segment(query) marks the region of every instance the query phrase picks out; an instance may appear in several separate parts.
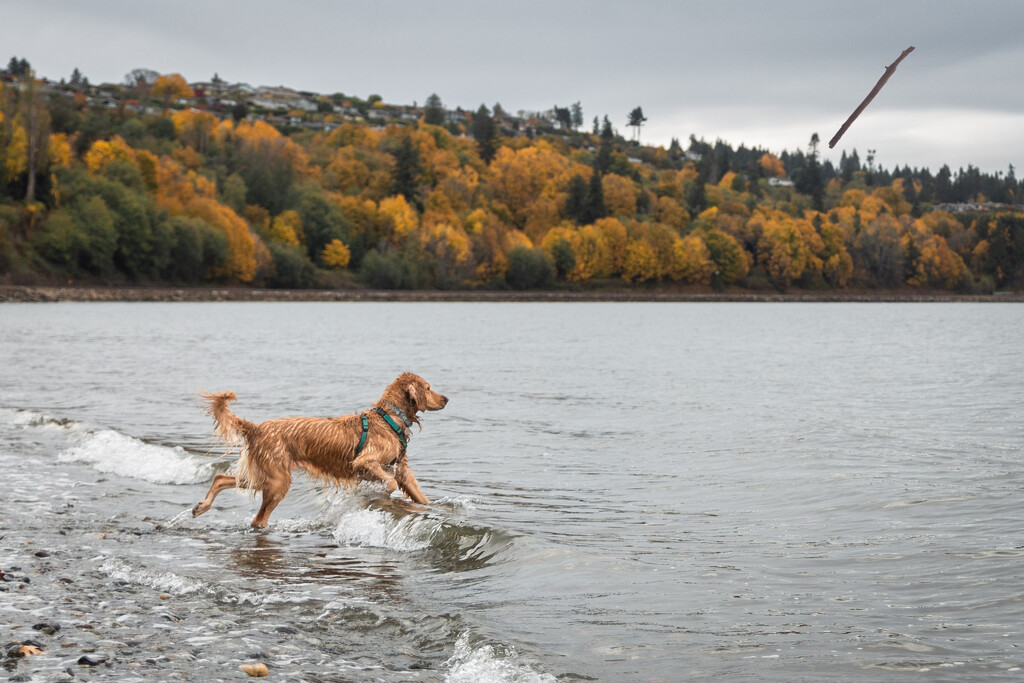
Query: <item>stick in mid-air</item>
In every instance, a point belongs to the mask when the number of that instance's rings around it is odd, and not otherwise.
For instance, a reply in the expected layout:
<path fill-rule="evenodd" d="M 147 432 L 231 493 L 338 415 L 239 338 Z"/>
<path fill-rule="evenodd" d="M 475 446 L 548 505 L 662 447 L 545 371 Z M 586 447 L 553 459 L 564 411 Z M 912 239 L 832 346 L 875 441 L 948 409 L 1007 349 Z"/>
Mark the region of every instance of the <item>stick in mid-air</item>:
<path fill-rule="evenodd" d="M 913 45 L 904 50 L 896 60 L 885 69 L 884 73 L 870 92 L 850 116 L 843 124 L 833 138 L 829 141 L 829 149 L 833 148 L 849 127 L 856 119 L 864 109 L 873 99 L 892 75 L 902 60 L 911 52 L 915 49 Z"/>

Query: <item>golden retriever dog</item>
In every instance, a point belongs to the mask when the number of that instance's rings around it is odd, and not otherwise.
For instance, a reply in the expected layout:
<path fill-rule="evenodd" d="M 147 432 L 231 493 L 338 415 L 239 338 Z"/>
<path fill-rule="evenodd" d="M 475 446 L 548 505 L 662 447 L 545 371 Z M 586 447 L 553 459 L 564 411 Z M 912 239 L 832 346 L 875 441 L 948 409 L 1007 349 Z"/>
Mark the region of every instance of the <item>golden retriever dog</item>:
<path fill-rule="evenodd" d="M 237 398 L 233 391 L 201 395 L 209 403 L 206 412 L 214 418 L 216 434 L 228 444 L 242 444 L 236 475 L 217 474 L 205 498 L 192 508 L 193 518 L 208 511 L 220 491 L 236 487 L 262 493 L 262 504 L 251 526 L 266 527 L 271 513 L 289 491 L 293 469 L 302 469 L 319 480 L 348 485 L 359 479 L 383 481 L 389 495 L 399 488 L 414 502 L 426 504 L 430 502 L 421 490 L 407 461 L 406 447 L 413 423 L 420 424 L 417 412 L 442 410 L 449 401 L 445 396 L 432 390 L 430 384 L 414 373 L 403 373 L 387 387 L 379 400 L 366 412 L 331 418 L 295 417 L 278 418 L 256 424 L 234 415 L 227 404 Z"/>

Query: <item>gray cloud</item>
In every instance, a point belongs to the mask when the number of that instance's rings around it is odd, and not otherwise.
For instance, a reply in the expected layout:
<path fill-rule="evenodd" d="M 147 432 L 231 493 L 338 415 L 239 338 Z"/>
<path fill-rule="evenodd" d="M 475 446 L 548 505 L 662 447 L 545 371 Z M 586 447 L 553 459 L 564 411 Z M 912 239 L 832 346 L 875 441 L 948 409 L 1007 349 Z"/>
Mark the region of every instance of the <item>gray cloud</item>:
<path fill-rule="evenodd" d="M 598 0 L 562 2 L 527 1 L 497 5 L 436 0 L 432 2 L 292 2 L 247 1 L 142 3 L 136 1 L 0 0 L 0 40 L 10 53 L 29 58 L 41 74 L 59 79 L 78 67 L 93 81 L 119 81 L 136 66 L 183 73 L 190 80 L 208 79 L 215 72 L 229 80 L 359 95 L 381 94 L 386 101 L 408 103 L 437 92 L 448 105 L 474 109 L 481 103 L 531 110 L 580 101 L 588 119 L 606 114 L 622 129 L 628 111 L 640 104 L 650 119 L 645 138 L 656 144 L 695 136 L 776 148 L 803 148 L 814 131 L 827 141 L 899 52 L 911 44 L 917 48 L 840 144 L 877 149 L 881 163 L 932 167 L 972 163 L 992 172 L 1021 159 L 1024 103 L 1024 41 L 1024 3 L 1012 0 L 866 2 L 719 0 L 715 3 L 666 1 L 615 3 Z"/>

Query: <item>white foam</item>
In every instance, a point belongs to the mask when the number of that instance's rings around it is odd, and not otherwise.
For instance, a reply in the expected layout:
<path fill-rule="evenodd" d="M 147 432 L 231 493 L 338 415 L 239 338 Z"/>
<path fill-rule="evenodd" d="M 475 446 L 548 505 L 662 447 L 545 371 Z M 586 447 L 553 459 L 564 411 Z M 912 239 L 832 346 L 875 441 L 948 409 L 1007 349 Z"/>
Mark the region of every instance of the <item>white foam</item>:
<path fill-rule="evenodd" d="M 333 534 L 336 540 L 344 545 L 375 547 L 398 551 L 414 551 L 428 548 L 434 531 L 438 528 L 439 524 L 413 515 L 399 518 L 383 510 L 361 508 L 342 512 Z"/>
<path fill-rule="evenodd" d="M 172 448 L 148 444 L 113 430 L 104 430 L 87 436 L 80 444 L 65 451 L 58 456 L 59 462 L 80 462 L 89 464 L 99 471 L 161 484 L 197 484 L 209 479 L 212 466 L 188 455 L 180 446 Z"/>
<path fill-rule="evenodd" d="M 147 586 L 162 592 L 177 596 L 203 592 L 211 592 L 209 586 L 203 582 L 198 580 L 180 576 L 170 572 L 156 572 L 134 567 L 120 560 L 114 559 L 106 559 L 98 569 L 114 579 L 134 584 Z"/>
<path fill-rule="evenodd" d="M 74 433 L 80 433 L 88 430 L 87 426 L 83 423 L 72 420 L 56 418 L 41 412 L 25 409 L 5 409 L 0 409 L 0 416 L 4 421 L 17 427 L 28 427 L 37 428 L 47 431 Z"/>
<path fill-rule="evenodd" d="M 557 680 L 553 675 L 539 673 L 520 661 L 518 654 L 510 647 L 504 655 L 498 654 L 493 646 L 485 645 L 474 649 L 470 644 L 468 634 L 463 633 L 457 640 L 454 653 L 447 663 L 449 670 L 445 678 L 446 683 L 551 683 Z"/>

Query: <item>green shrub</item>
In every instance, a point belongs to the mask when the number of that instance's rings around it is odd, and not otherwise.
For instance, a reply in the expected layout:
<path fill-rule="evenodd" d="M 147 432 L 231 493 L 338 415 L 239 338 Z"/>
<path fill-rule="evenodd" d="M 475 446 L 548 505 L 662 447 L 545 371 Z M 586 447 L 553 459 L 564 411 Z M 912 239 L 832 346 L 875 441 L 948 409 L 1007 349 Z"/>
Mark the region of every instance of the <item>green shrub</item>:
<path fill-rule="evenodd" d="M 508 265 L 506 275 L 506 282 L 515 289 L 524 290 L 550 287 L 555 277 L 555 266 L 550 257 L 541 249 L 533 249 L 521 246 L 511 250 L 508 255 Z"/>
<path fill-rule="evenodd" d="M 270 242 L 267 246 L 273 258 L 274 264 L 274 274 L 268 280 L 268 286 L 275 288 L 296 289 L 312 287 L 315 282 L 316 276 L 315 268 L 306 256 L 301 248 L 276 242 Z"/>

